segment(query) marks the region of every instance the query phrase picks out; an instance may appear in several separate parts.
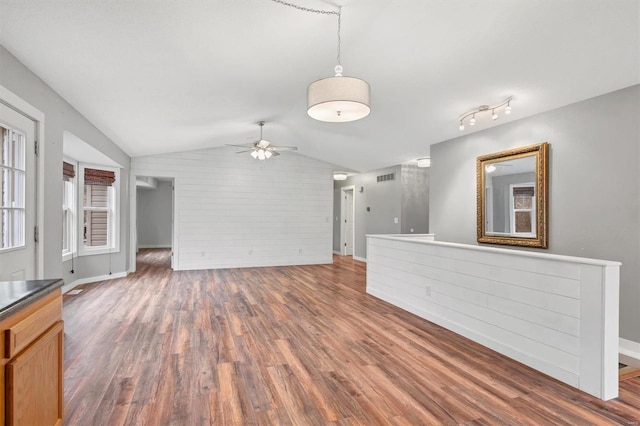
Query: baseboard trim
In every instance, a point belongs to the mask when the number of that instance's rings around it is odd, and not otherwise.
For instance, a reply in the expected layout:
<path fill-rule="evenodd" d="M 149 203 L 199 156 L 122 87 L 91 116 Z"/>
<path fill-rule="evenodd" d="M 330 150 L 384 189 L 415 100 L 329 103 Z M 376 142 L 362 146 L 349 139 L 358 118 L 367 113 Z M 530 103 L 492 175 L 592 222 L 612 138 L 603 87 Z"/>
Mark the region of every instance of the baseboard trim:
<path fill-rule="evenodd" d="M 92 277 L 82 278 L 74 281 L 68 284 L 62 285 L 62 294 L 66 293 L 79 285 L 97 282 L 126 277 L 129 273 L 125 271 L 126 272 L 120 272 L 109 275 L 96 276 Z"/>
<path fill-rule="evenodd" d="M 627 339 L 619 338 L 619 362 L 631 366 L 636 367 L 640 367 L 640 342 L 635 342 Z"/>
<path fill-rule="evenodd" d="M 171 248 L 171 245 L 169 244 L 157 244 L 153 245 L 140 245 L 139 244 L 138 249 L 147 248 Z"/>
<path fill-rule="evenodd" d="M 339 251 L 335 251 L 334 249 L 333 254 L 340 255 L 341 255 L 343 254 Z"/>
<path fill-rule="evenodd" d="M 357 256 L 353 255 L 353 259 L 356 260 L 367 263 L 367 260 L 368 259 Z"/>

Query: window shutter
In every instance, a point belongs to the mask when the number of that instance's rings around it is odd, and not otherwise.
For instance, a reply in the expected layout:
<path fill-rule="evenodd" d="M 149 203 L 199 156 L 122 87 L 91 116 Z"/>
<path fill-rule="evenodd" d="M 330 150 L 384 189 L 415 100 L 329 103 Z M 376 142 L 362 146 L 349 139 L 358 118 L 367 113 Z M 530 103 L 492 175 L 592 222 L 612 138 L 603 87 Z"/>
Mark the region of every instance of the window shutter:
<path fill-rule="evenodd" d="M 526 196 L 533 197 L 534 195 L 534 188 L 532 187 L 517 187 L 513 188 L 513 196 L 517 197 L 518 196 Z"/>
<path fill-rule="evenodd" d="M 64 181 L 68 181 L 75 177 L 75 166 L 72 164 L 63 161 L 63 179 Z"/>
<path fill-rule="evenodd" d="M 85 168 L 84 171 L 84 185 L 107 186 L 111 186 L 115 181 L 115 173 L 111 171 L 95 169 Z"/>

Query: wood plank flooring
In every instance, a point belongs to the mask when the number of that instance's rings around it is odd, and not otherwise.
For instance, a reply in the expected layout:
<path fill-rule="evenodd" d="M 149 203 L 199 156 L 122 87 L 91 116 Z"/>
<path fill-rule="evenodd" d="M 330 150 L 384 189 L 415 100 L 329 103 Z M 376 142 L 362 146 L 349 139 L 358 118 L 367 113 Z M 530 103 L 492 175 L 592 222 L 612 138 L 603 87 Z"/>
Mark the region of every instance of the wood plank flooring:
<path fill-rule="evenodd" d="M 335 425 L 577 425 L 638 424 L 640 420 L 640 377 L 620 382 L 620 397 L 605 403 L 446 330 L 365 294 L 365 265 L 348 257 L 335 257 L 332 265 L 171 272 L 167 250 L 140 250 L 137 273 L 124 278 L 84 286 L 82 294 L 65 297 L 65 425 Z"/>

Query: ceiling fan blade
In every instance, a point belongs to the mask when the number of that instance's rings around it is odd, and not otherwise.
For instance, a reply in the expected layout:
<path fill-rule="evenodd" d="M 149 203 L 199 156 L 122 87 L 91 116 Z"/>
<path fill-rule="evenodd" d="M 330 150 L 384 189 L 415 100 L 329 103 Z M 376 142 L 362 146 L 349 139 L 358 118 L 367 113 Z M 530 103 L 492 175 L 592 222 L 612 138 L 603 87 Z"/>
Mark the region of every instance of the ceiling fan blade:
<path fill-rule="evenodd" d="M 236 154 L 251 152 L 253 150 L 251 149 L 247 150 L 245 150 L 236 152 Z"/>
<path fill-rule="evenodd" d="M 245 144 L 224 144 L 227 146 L 233 147 L 250 148 L 254 146 L 254 144 L 252 143 L 249 143 Z"/>
<path fill-rule="evenodd" d="M 295 151 L 299 148 L 292 146 L 272 146 L 271 145 L 270 150 L 275 151 Z"/>
<path fill-rule="evenodd" d="M 273 156 L 277 156 L 281 154 L 276 151 L 271 151 L 272 155 Z"/>

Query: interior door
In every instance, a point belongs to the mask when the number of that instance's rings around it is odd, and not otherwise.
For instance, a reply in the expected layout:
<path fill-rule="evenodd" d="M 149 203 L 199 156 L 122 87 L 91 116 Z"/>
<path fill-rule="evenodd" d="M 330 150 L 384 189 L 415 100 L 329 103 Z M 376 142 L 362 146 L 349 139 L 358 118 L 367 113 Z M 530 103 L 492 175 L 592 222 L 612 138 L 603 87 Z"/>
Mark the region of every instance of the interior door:
<path fill-rule="evenodd" d="M 353 190 L 345 191 L 346 202 L 345 227 L 345 255 L 353 255 L 353 236 L 354 232 L 353 213 Z"/>
<path fill-rule="evenodd" d="M 32 279 L 37 278 L 35 233 L 37 205 L 36 200 L 36 183 L 35 122 L 11 108 L 0 102 L 0 197 L 0 266 L 0 281 Z"/>

